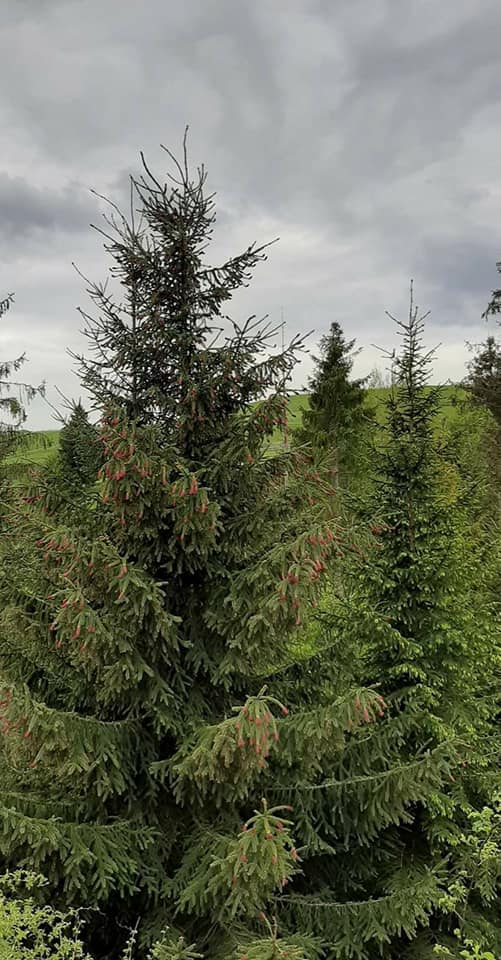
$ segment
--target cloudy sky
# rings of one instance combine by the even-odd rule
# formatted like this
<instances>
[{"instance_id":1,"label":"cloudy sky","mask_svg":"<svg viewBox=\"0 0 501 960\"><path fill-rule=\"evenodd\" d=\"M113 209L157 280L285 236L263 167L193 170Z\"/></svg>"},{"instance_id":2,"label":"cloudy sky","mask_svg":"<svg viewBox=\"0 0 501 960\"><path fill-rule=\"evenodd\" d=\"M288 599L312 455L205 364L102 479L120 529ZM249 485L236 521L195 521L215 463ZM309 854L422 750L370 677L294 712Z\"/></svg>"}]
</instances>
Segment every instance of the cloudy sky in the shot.
<instances>
[{"instance_id":1,"label":"cloudy sky","mask_svg":"<svg viewBox=\"0 0 501 960\"><path fill-rule=\"evenodd\" d=\"M279 321L283 309L288 332L314 330L311 347L335 318L363 349L355 366L359 375L383 364L373 344L390 348L397 338L385 309L398 316L407 314L409 279L414 278L416 303L431 314L426 333L430 345L442 342L434 372L439 379L460 379L468 355L465 340L480 341L487 331L480 315L498 278L494 263L501 258L500 0L223 0L11 0L0 13L0 293L15 291L17 302L0 327L0 358L27 351L30 382L46 379L49 399L58 405L57 385L70 398L81 393L66 350L84 347L78 306L88 307L84 284L72 267L72 260L91 279L104 280L109 264L100 239L88 224L99 221L101 209L90 188L122 201L128 173L136 171L141 148L158 176L170 169L161 142L178 154L187 123L191 161L207 165L210 188L218 191L219 225L214 256L231 255L250 242L280 237L267 262L258 266L253 285L234 304L234 314L267 313ZM37 402L28 420L33 429L51 426L51 407ZM305 383L312 365L307 358L296 374L296 387Z\"/></svg>"}]
</instances>

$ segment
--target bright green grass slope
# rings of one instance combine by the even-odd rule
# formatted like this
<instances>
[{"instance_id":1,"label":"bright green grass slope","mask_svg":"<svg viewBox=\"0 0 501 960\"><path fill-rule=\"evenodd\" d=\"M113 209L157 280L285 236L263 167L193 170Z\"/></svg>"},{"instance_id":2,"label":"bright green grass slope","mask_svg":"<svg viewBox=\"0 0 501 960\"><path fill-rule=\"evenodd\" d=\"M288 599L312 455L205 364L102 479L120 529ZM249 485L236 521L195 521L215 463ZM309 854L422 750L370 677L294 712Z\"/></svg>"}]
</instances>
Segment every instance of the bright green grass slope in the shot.
<instances>
[{"instance_id":1,"label":"bright green grass slope","mask_svg":"<svg viewBox=\"0 0 501 960\"><path fill-rule=\"evenodd\" d=\"M17 463L31 465L41 465L47 463L48 461L57 450L59 445L59 430L50 430L48 431L35 431L24 439L23 437L20 445L6 460L7 463Z\"/></svg>"},{"instance_id":2,"label":"bright green grass slope","mask_svg":"<svg viewBox=\"0 0 501 960\"><path fill-rule=\"evenodd\" d=\"M439 414L449 420L456 418L460 412L460 402L466 399L467 393L463 388L456 386L445 386L441 388L442 400ZM367 391L366 405L371 409L375 409L377 418L380 423L384 422L384 414L385 410L384 403L390 392L390 388L374 388ZM309 395L305 393L290 397L288 406L290 426L292 430L301 422L302 413L308 406Z\"/></svg>"},{"instance_id":3,"label":"bright green grass slope","mask_svg":"<svg viewBox=\"0 0 501 960\"><path fill-rule=\"evenodd\" d=\"M46 463L57 450L59 441L59 430L54 430L37 432L33 434L33 444L24 446L11 455L9 459L13 462L40 465ZM452 421L461 414L460 402L466 397L466 392L461 388L454 386L442 387L443 400L439 416L448 421ZM289 418L289 428L292 433L301 423L303 411L308 408L308 393L295 395L290 397L288 406ZM368 408L375 410L377 422L383 423L385 418L384 402L388 395L389 388L368 389L366 401ZM272 440L272 446L281 442L282 431L277 431Z\"/></svg>"},{"instance_id":4,"label":"bright green grass slope","mask_svg":"<svg viewBox=\"0 0 501 960\"><path fill-rule=\"evenodd\" d=\"M442 400L439 411L438 419L452 424L461 414L461 405L467 396L466 391L459 386L445 386L441 388L442 394ZM390 392L390 388L376 388L368 390L365 402L368 409L375 412L376 422L382 425L385 420L385 403ZM289 416L289 427L292 432L300 425L303 413L309 406L309 395L305 393L292 396L289 400L288 408ZM284 431L276 431L272 440L273 447L280 442Z\"/></svg>"}]
</instances>

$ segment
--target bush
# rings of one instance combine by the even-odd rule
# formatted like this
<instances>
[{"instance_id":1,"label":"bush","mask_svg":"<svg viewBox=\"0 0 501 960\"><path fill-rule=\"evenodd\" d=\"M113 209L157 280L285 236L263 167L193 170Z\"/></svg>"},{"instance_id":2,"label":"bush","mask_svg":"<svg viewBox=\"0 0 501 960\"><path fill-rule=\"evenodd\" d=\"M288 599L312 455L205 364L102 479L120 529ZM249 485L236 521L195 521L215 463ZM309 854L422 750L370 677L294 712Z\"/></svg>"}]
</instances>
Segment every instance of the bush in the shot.
<instances>
[{"instance_id":1,"label":"bush","mask_svg":"<svg viewBox=\"0 0 501 960\"><path fill-rule=\"evenodd\" d=\"M0 960L90 960L79 938L80 922L78 916L75 912L63 914L50 907L37 904L34 895L46 882L34 873L19 871L0 876Z\"/></svg>"}]
</instances>

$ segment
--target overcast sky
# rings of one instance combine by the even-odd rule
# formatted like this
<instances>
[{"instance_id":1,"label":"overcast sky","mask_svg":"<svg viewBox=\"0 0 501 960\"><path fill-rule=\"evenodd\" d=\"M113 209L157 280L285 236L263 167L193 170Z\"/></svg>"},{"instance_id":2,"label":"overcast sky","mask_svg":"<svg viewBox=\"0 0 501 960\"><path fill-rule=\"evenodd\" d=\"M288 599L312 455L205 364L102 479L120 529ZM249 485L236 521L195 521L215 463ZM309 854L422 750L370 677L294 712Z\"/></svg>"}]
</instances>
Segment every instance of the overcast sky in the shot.
<instances>
[{"instance_id":1,"label":"overcast sky","mask_svg":"<svg viewBox=\"0 0 501 960\"><path fill-rule=\"evenodd\" d=\"M363 349L355 364L358 375L384 365L372 344L391 347L397 337L385 310L402 317L408 312L409 279L414 278L416 303L431 314L426 328L429 345L442 342L435 369L437 379L461 379L468 354L464 341L484 339L487 327L479 317L498 278L494 262L501 257L501 51L501 5L495 0L232 0L11 0L0 12L0 293L16 292L16 304L0 326L0 359L27 351L26 377L33 383L46 379L49 399L57 404L56 384L69 397L81 394L65 349L83 349L77 306L88 307L84 284L72 267L72 260L91 279L104 280L109 264L98 235L88 227L102 215L90 188L122 201L128 173L136 170L141 148L158 175L169 169L160 142L179 154L185 125L190 124L189 149L193 164L206 163L209 187L218 193L219 227L214 256L231 255L251 242L281 237L266 263L258 265L253 284L234 302L234 314L268 313L278 321L283 310L289 334L314 329L311 347L335 318ZM28 423L34 428L51 426L51 408L36 402ZM307 358L297 372L295 386L304 385L312 366Z\"/></svg>"}]
</instances>

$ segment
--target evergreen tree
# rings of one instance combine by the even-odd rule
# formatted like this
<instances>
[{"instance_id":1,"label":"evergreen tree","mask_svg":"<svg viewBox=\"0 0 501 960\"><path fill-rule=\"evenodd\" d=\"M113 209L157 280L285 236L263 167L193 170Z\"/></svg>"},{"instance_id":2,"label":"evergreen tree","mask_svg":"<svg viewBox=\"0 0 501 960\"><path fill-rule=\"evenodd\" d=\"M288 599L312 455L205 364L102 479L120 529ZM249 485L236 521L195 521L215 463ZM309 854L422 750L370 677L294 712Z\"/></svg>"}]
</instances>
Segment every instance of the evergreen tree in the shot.
<instances>
[{"instance_id":1,"label":"evergreen tree","mask_svg":"<svg viewBox=\"0 0 501 960\"><path fill-rule=\"evenodd\" d=\"M190 180L185 143L183 166L167 151L176 167L178 177L171 177L174 186L160 185L143 160L144 176L130 181L133 199L129 221L112 205L112 217L105 216L105 229L96 228L106 239L105 247L114 259L112 276L120 281L124 300L115 303L106 285L89 283L89 293L100 314L95 318L83 311L92 357L79 356L83 382L98 407L119 405L129 419L141 425L155 424L163 430L165 437L182 445L183 450L198 452L200 443L211 445L224 434L226 418L257 397L265 396L270 380L284 388L301 342L298 337L281 355L256 359L261 349L268 347L276 331L252 318L241 327L222 314L223 306L241 286L248 284L254 267L266 258L266 246L250 248L219 266L211 267L204 263L205 247L212 237L214 225L214 196L205 193L206 172L201 166L194 180ZM222 347L220 339L225 321L230 324L230 336Z\"/></svg>"},{"instance_id":2,"label":"evergreen tree","mask_svg":"<svg viewBox=\"0 0 501 960\"><path fill-rule=\"evenodd\" d=\"M318 449L330 452L334 459L336 470L349 463L352 467L356 459L356 453L360 451L363 429L367 418L363 408L365 392L363 379L349 380L355 356L354 350L355 340L346 341L339 323L332 322L329 333L320 340L320 357L316 359L316 371L310 382L309 408L304 411L302 428L297 435L298 442L309 442Z\"/></svg>"},{"instance_id":3,"label":"evergreen tree","mask_svg":"<svg viewBox=\"0 0 501 960\"><path fill-rule=\"evenodd\" d=\"M268 456L267 446L276 425L284 422L286 384L302 342L296 339L282 354L268 354L273 328L252 318L215 340L223 306L265 253L254 246L216 269L206 266L203 255L214 221L213 198L205 196L203 168L193 180L185 163L174 186L162 186L148 173L133 185L143 212L139 226L115 215L118 232L108 245L125 291L123 305L114 306L102 288L92 291L103 309L86 331L99 352L99 361L83 361L84 382L103 411L99 434L104 458L100 500L89 487L87 509L70 510L41 471L29 492L10 507L0 571L0 662L2 727L0 822L0 856L6 868L25 865L47 875L52 904L98 906L107 919L89 924L91 946L98 956L117 955L124 930L142 915L144 934L156 935L167 924L176 940L164 942L158 957L192 956L177 945L179 932L209 951L239 934L226 910L226 874L235 851L234 829L261 802L262 786L277 739L281 705L261 694L262 674L291 659L290 647L318 592L326 562L342 546L333 490L325 476L312 470L300 450ZM295 869L295 850L284 827L279 854L265 881L266 891ZM242 744L251 717L267 734L267 743ZM192 795L185 791L183 770L189 762L199 766ZM259 835L279 816L260 813ZM236 907L249 909L259 895L254 878L252 898ZM221 866L212 874L211 862L222 853ZM216 775L215 796L206 795Z\"/></svg>"},{"instance_id":4,"label":"evergreen tree","mask_svg":"<svg viewBox=\"0 0 501 960\"><path fill-rule=\"evenodd\" d=\"M79 401L73 408L69 421L60 431L59 442L59 464L63 475L70 483L79 484L90 484L95 483L97 472L102 462L98 431L90 424L87 413Z\"/></svg>"},{"instance_id":5,"label":"evergreen tree","mask_svg":"<svg viewBox=\"0 0 501 960\"><path fill-rule=\"evenodd\" d=\"M499 930L496 920L499 903L499 865L494 854L490 858L491 883L483 888L476 875L468 882L458 837L463 836L469 849L468 826L483 803L491 803L499 786L496 714L499 707L499 642L496 608L489 599L489 569L468 533L467 514L452 465L445 458L441 439L434 430L441 390L427 386L431 355L422 349L423 320L413 308L411 287L411 307L408 322L399 324L404 345L395 362L395 385L387 401L387 418L384 441L374 455L376 467L372 530L374 546L366 548L368 557L354 568L351 584L334 607L331 631L340 647L358 661L358 682L377 686L392 710L386 725L386 751L382 759L372 750L371 769L374 838L364 860L366 879L356 892L398 890L401 871L420 868L438 881L426 907L428 917L421 932L393 935L388 921L388 957L431 957L437 942L451 946L460 915L462 929L499 948ZM386 800L395 773L404 789L406 772L427 756L429 777L438 776L434 786L423 782L400 808L394 803L391 829L382 829L381 793ZM449 774L441 779L439 758L450 763ZM350 848L351 865L358 877L354 846ZM442 869L449 873L448 888Z\"/></svg>"},{"instance_id":6,"label":"evergreen tree","mask_svg":"<svg viewBox=\"0 0 501 960\"><path fill-rule=\"evenodd\" d=\"M469 374L465 384L471 396L475 401L484 404L489 410L497 423L501 428L501 346L496 340L494 336L488 336L484 344L478 346L475 355L468 365Z\"/></svg>"},{"instance_id":7,"label":"evergreen tree","mask_svg":"<svg viewBox=\"0 0 501 960\"><path fill-rule=\"evenodd\" d=\"M0 362L0 458L4 458L11 450L16 436L16 431L26 419L26 413L22 402L23 398L31 400L37 391L23 383L12 381L13 374L17 373L25 361L25 354L13 360ZM9 295L0 301L0 318L8 311L13 301L13 296Z\"/></svg>"},{"instance_id":8,"label":"evergreen tree","mask_svg":"<svg viewBox=\"0 0 501 960\"><path fill-rule=\"evenodd\" d=\"M35 438L32 434L21 428L26 419L25 403L29 402L38 394L43 395L44 391L43 383L37 389L28 384L13 379L25 362L26 358L24 354L13 360L0 362L0 490L3 495L8 485L8 480L11 475L16 472L14 465L7 460L14 450L33 444L43 443L42 439ZM8 311L13 302L13 294L0 300L0 319Z\"/></svg>"},{"instance_id":9,"label":"evergreen tree","mask_svg":"<svg viewBox=\"0 0 501 960\"><path fill-rule=\"evenodd\" d=\"M409 322L403 326L404 347L395 367L396 386L388 402L388 434L379 460L378 519L372 527L377 543L355 570L351 594L344 587L332 622L326 617L325 646L312 657L267 675L270 695L288 702L292 715L279 722L280 745L263 777L263 791L282 811L257 810L254 817L244 821L238 842L213 833L213 848L204 861L211 824L210 817L174 887L182 907L202 919L208 910L218 916L221 874L227 879L226 938L211 947L225 956L241 955L256 958L284 955L298 947L309 957L321 949L330 957L432 957L438 944L459 958L459 947L453 932L460 922L462 937L499 946L497 923L499 870L498 845L490 838L478 855L481 868L472 875L470 824L499 784L495 759L499 754L493 717L499 692L495 668L499 645L488 599L482 595L482 568L462 532L462 506L442 491L450 470L432 430L439 392L427 389L428 356L420 348L421 325L411 303ZM251 700L232 723L230 717L210 730L202 726L196 738L181 749L174 767L185 797L216 800L223 813L230 797L252 799L229 761L234 737L242 752L261 744L261 729L274 722L269 706ZM286 858L291 829L297 843L291 861ZM278 914L281 939L276 943L271 915ZM262 936L252 921L261 905ZM285 890L277 896L271 887L281 876Z\"/></svg>"},{"instance_id":10,"label":"evergreen tree","mask_svg":"<svg viewBox=\"0 0 501 960\"><path fill-rule=\"evenodd\" d=\"M500 498L501 480L501 346L494 336L488 336L484 344L478 345L473 358L468 365L468 375L464 384L468 392L468 397L477 412L485 411L489 419L482 431L482 449L478 449L475 469L478 474L479 464L487 460L489 481L484 486L485 494L489 499L489 506L484 512L485 522L493 523L498 533L498 544L501 540L500 522L501 518L501 502ZM496 541L491 529L490 541ZM478 438L478 430L473 436ZM497 583L500 574L498 570Z\"/></svg>"},{"instance_id":11,"label":"evergreen tree","mask_svg":"<svg viewBox=\"0 0 501 960\"><path fill-rule=\"evenodd\" d=\"M501 313L501 289L494 289L491 294L491 298L486 309L482 315L483 318L486 319L490 316L497 315ZM498 271L501 264L497 263Z\"/></svg>"},{"instance_id":12,"label":"evergreen tree","mask_svg":"<svg viewBox=\"0 0 501 960\"><path fill-rule=\"evenodd\" d=\"M335 490L298 449L270 454L266 441L283 421L285 385L300 343L275 357L266 357L266 332L248 322L219 344L208 333L229 293L257 261L254 247L215 271L205 267L201 255L215 215L204 194L204 174L191 181L185 164L173 189L145 179L139 185L143 214L140 264L150 282L137 286L137 231L115 249L126 288L129 267L134 274L129 325L110 307L108 340L100 340L104 319L88 330L98 338L103 366L84 366L98 405L107 404L100 427L104 455L102 499L83 522L61 517L41 479L29 499L11 510L9 552L0 577L0 664L3 722L0 854L7 866L24 863L47 874L53 903L99 906L105 918L90 928L90 943L99 957L118 955L121 931L141 916L143 940L158 938L154 960L206 957L290 960L412 955L414 945L430 958L441 917L458 907L458 893L448 888L444 850L458 809L468 809L463 761L468 748L454 741L466 730L478 745L491 704L461 704L454 664L471 685L485 665L483 625L466 602L456 605L437 558L445 562L444 538L451 532L432 514L437 498L428 497L418 515L415 494L436 481L421 434L428 415L415 358L415 322L390 418L381 561L368 563L343 616L327 628L324 646L308 657L294 641L307 620L334 559L354 551L338 522ZM163 363L146 365L148 327ZM490 772L470 773L477 791L486 790ZM433 570L433 577L423 561L427 542ZM390 482L399 486L398 518ZM176 366L179 394L169 394ZM402 576L402 596L391 584Z\"/></svg>"}]
</instances>

